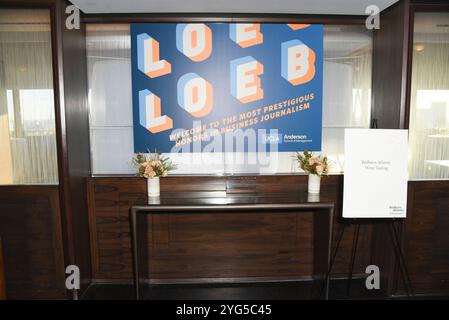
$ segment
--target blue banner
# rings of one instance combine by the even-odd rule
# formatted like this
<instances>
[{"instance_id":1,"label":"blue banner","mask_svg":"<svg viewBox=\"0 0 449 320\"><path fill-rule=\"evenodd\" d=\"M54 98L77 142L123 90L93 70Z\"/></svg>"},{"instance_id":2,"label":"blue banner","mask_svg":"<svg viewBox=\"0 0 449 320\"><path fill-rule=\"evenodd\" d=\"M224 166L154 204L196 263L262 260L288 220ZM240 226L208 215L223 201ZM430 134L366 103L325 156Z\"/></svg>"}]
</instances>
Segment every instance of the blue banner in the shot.
<instances>
[{"instance_id":1,"label":"blue banner","mask_svg":"<svg viewBox=\"0 0 449 320\"><path fill-rule=\"evenodd\" d=\"M216 152L263 151L321 151L323 54L323 25L285 24L232 24L228 23L192 24L149 23L131 25L133 109L135 152L145 152L157 150L163 152Z\"/></svg>"}]
</instances>

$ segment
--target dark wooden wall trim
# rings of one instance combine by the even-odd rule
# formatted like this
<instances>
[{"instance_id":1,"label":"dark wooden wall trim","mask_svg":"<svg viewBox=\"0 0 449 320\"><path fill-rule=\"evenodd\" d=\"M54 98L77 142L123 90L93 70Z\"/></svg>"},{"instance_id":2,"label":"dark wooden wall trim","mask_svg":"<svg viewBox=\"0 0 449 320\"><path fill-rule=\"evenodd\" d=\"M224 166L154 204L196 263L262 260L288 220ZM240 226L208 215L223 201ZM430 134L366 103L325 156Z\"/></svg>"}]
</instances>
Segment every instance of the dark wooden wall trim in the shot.
<instances>
[{"instance_id":1,"label":"dark wooden wall trim","mask_svg":"<svg viewBox=\"0 0 449 320\"><path fill-rule=\"evenodd\" d=\"M235 13L138 13L134 14L85 14L83 18L83 23L133 23L166 22L230 22L285 23L345 24L364 24L367 16L345 15L317 15L295 14L279 14Z\"/></svg>"},{"instance_id":2,"label":"dark wooden wall trim","mask_svg":"<svg viewBox=\"0 0 449 320\"><path fill-rule=\"evenodd\" d=\"M65 265L75 264L73 240L73 231L71 227L71 222L73 219L70 205L71 201L69 189L70 189L68 175L67 136L64 91L64 70L62 42L62 37L63 27L62 23L63 15L62 6L60 1L54 1L52 8L52 39L53 61L53 76L55 103L56 136L58 155L58 169L60 192L61 216L61 221L63 228L63 238Z\"/></svg>"},{"instance_id":3,"label":"dark wooden wall trim","mask_svg":"<svg viewBox=\"0 0 449 320\"><path fill-rule=\"evenodd\" d=\"M408 127L406 117L409 107L407 100L409 93L407 89L407 76L410 71L409 60L410 17L409 0L401 0L383 11L380 16L380 29L374 31L373 35L372 88L372 105L371 118L377 120L378 128L391 129L399 129ZM394 259L393 250L384 250L391 247L387 230L383 224L373 226L372 253L372 262L381 268L381 286L390 296L397 284L397 265Z\"/></svg>"},{"instance_id":4,"label":"dark wooden wall trim","mask_svg":"<svg viewBox=\"0 0 449 320\"><path fill-rule=\"evenodd\" d=\"M66 297L64 285L65 281L61 223L59 204L59 186L0 186L0 233L3 243L5 269L6 291L8 299L62 299Z\"/></svg>"},{"instance_id":5,"label":"dark wooden wall trim","mask_svg":"<svg viewBox=\"0 0 449 320\"><path fill-rule=\"evenodd\" d=\"M63 213L63 226L65 242L65 252L66 264L75 264L80 268L82 288L80 294L86 289L90 282L91 276L90 263L87 206L87 178L91 174L90 165L89 123L88 117L87 95L87 69L85 41L85 24L81 24L81 29L66 29L65 23L67 16L65 12L66 7L72 4L68 1L56 1L54 12L54 46L55 50L54 54L55 78L59 110L56 117L58 132L58 147L59 177L61 189L61 205ZM73 290L74 298L77 298L77 292Z\"/></svg>"}]
</instances>

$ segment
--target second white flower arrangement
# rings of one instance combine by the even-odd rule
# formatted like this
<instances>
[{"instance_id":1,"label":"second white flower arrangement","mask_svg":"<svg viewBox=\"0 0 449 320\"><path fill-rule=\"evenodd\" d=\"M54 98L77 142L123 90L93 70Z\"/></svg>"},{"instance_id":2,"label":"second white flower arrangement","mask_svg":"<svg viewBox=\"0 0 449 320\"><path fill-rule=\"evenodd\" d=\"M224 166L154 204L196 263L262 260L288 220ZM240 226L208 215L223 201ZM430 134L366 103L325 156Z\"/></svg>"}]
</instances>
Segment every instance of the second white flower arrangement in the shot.
<instances>
[{"instance_id":1,"label":"second white flower arrangement","mask_svg":"<svg viewBox=\"0 0 449 320\"><path fill-rule=\"evenodd\" d=\"M330 165L327 156L313 156L312 152L305 151L302 154L297 152L295 157L298 162L299 167L305 172L309 174L308 181L308 190L309 194L320 194L320 181L322 176L328 174Z\"/></svg>"},{"instance_id":2,"label":"second white flower arrangement","mask_svg":"<svg viewBox=\"0 0 449 320\"><path fill-rule=\"evenodd\" d=\"M137 174L142 177L147 178L147 192L149 197L160 197L160 183L159 178L162 177L167 176L169 172L174 170L178 167L167 157L161 155L163 154L156 152L154 153L150 153L148 156L142 153L137 153L133 159L133 164L137 169Z\"/></svg>"},{"instance_id":3,"label":"second white flower arrangement","mask_svg":"<svg viewBox=\"0 0 449 320\"><path fill-rule=\"evenodd\" d=\"M303 154L297 152L295 157L297 160L300 168L306 172L306 173L313 174L320 176L327 175L329 170L329 162L327 156L314 156L310 151L304 151Z\"/></svg>"},{"instance_id":4,"label":"second white flower arrangement","mask_svg":"<svg viewBox=\"0 0 449 320\"><path fill-rule=\"evenodd\" d=\"M163 176L167 176L169 172L174 170L178 167L167 157L163 157L161 153L155 152L156 153L151 153L147 156L142 153L138 153L133 159L133 164L137 167L139 176L147 178L159 177Z\"/></svg>"}]
</instances>

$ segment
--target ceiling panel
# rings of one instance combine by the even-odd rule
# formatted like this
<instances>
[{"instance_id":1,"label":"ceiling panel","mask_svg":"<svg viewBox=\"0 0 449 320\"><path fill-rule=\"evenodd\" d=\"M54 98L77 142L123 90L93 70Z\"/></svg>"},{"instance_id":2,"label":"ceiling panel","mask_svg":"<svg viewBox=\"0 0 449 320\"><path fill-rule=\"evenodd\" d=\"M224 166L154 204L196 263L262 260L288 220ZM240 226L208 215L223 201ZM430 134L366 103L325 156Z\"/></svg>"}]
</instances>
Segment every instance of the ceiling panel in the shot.
<instances>
[{"instance_id":1,"label":"ceiling panel","mask_svg":"<svg viewBox=\"0 0 449 320\"><path fill-rule=\"evenodd\" d=\"M163 12L168 13L273 13L296 14L331 14L354 15L364 15L367 5L376 5L382 10L399 0L280 0L276 1L270 0L163 0L134 0L130 1L118 0L70 0L76 5L85 13L159 13Z\"/></svg>"}]
</instances>

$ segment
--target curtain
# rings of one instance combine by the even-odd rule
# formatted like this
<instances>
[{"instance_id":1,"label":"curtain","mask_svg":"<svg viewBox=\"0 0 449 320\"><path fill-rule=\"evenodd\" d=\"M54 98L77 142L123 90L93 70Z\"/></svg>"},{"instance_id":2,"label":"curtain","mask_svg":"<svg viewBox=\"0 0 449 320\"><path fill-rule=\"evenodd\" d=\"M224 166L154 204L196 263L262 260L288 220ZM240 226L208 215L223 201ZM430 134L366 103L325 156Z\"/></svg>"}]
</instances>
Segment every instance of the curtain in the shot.
<instances>
[{"instance_id":1,"label":"curtain","mask_svg":"<svg viewBox=\"0 0 449 320\"><path fill-rule=\"evenodd\" d=\"M410 116L409 133L409 171L410 179L416 180L427 179L449 179L449 173L449 37L447 23L449 19L449 12L419 12L415 14L413 49Z\"/></svg>"},{"instance_id":2,"label":"curtain","mask_svg":"<svg viewBox=\"0 0 449 320\"><path fill-rule=\"evenodd\" d=\"M58 184L53 87L50 15L49 10L16 10L0 9L0 55L0 184Z\"/></svg>"}]
</instances>

